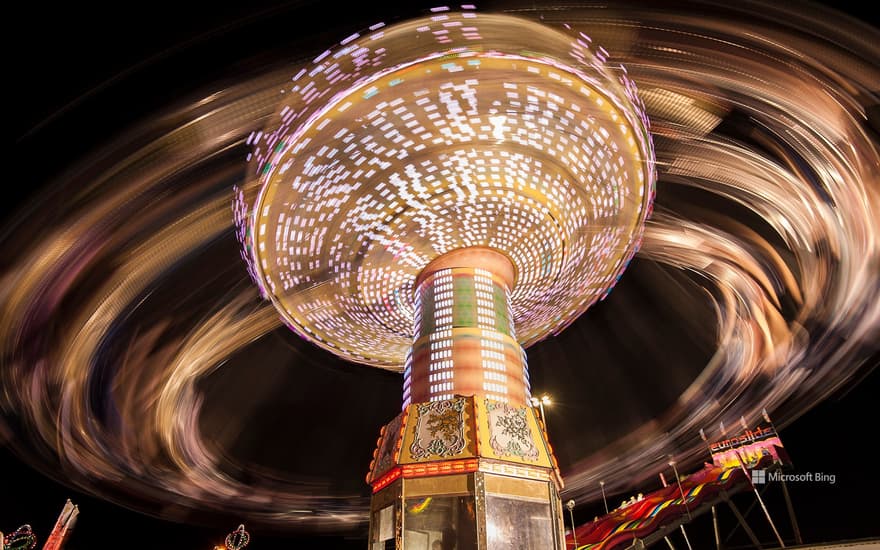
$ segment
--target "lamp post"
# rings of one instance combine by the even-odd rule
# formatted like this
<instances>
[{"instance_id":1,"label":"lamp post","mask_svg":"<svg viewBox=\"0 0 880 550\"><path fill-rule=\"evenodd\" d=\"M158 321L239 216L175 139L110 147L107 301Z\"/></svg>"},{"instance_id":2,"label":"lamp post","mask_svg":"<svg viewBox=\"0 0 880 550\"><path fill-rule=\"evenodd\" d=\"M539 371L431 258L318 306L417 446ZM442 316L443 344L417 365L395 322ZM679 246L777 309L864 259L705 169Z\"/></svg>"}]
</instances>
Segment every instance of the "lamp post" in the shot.
<instances>
[{"instance_id":1,"label":"lamp post","mask_svg":"<svg viewBox=\"0 0 880 550\"><path fill-rule=\"evenodd\" d=\"M549 395L545 394L539 398L535 397L531 397L530 401L533 407L537 407L539 408L541 420L544 425L544 430L547 431L547 426L544 409L544 404L549 405L553 403Z\"/></svg>"},{"instance_id":2,"label":"lamp post","mask_svg":"<svg viewBox=\"0 0 880 550\"><path fill-rule=\"evenodd\" d=\"M573 499L566 501L566 506L570 513L571 522L572 528L572 533L574 544L574 549L577 550L578 546L576 532L576 527L573 515L573 509L575 506L575 501Z\"/></svg>"},{"instance_id":3,"label":"lamp post","mask_svg":"<svg viewBox=\"0 0 880 550\"><path fill-rule=\"evenodd\" d=\"M606 514L610 513L609 512L605 491L604 488L605 484L604 480L599 482L601 490Z\"/></svg>"},{"instance_id":4,"label":"lamp post","mask_svg":"<svg viewBox=\"0 0 880 550\"><path fill-rule=\"evenodd\" d=\"M674 460L670 460L668 463L672 468L680 491L680 495L682 499L682 503L684 504L689 520L692 519L686 499L683 490L678 472L677 473L676 463Z\"/></svg>"},{"instance_id":5,"label":"lamp post","mask_svg":"<svg viewBox=\"0 0 880 550\"><path fill-rule=\"evenodd\" d=\"M686 510L689 522L693 519L682 488L680 477L677 470L675 460L671 459L668 464L672 467L680 493L681 498ZM679 525L688 548L688 550L692 550L685 528L683 523Z\"/></svg>"}]
</instances>

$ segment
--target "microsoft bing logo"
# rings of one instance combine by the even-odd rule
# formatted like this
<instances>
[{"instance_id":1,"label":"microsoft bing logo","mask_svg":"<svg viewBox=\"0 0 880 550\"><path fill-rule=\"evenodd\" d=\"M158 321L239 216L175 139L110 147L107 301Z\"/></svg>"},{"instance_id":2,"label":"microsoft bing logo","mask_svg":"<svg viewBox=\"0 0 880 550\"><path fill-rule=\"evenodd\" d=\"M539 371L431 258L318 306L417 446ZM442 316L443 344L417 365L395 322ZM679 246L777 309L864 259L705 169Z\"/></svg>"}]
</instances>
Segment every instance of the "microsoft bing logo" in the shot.
<instances>
[{"instance_id":1,"label":"microsoft bing logo","mask_svg":"<svg viewBox=\"0 0 880 550\"><path fill-rule=\"evenodd\" d=\"M775 469L768 471L764 469L756 469L751 471L751 481L753 485L762 485L771 482L800 482L823 483L834 485L836 482L836 475L820 472L788 473L783 473Z\"/></svg>"}]
</instances>

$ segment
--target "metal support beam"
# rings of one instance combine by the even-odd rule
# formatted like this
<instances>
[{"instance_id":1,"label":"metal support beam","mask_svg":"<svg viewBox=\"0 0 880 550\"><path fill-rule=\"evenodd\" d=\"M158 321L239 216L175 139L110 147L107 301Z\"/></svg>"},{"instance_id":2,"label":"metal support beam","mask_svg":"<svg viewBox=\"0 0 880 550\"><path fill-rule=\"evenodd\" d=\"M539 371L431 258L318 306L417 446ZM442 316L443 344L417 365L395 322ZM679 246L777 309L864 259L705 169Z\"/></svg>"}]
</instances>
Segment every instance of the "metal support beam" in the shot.
<instances>
[{"instance_id":1,"label":"metal support beam","mask_svg":"<svg viewBox=\"0 0 880 550\"><path fill-rule=\"evenodd\" d=\"M781 483L785 500L795 539L797 545L802 545L803 542L790 496L785 480L782 477Z\"/></svg>"},{"instance_id":2,"label":"metal support beam","mask_svg":"<svg viewBox=\"0 0 880 550\"><path fill-rule=\"evenodd\" d=\"M715 505L712 505L711 509L713 522L713 526L716 548L716 550L721 550L721 544L719 528L717 513Z\"/></svg>"},{"instance_id":3,"label":"metal support beam","mask_svg":"<svg viewBox=\"0 0 880 550\"><path fill-rule=\"evenodd\" d=\"M725 501L731 509L738 521L740 525L746 533L754 546L759 550L762 550L762 546L754 533L743 517L734 503L724 491L723 496Z\"/></svg>"},{"instance_id":4,"label":"metal support beam","mask_svg":"<svg viewBox=\"0 0 880 550\"><path fill-rule=\"evenodd\" d=\"M685 541L688 548L688 550L693 550L690 543L685 529L683 524L681 524L680 527L682 533Z\"/></svg>"}]
</instances>

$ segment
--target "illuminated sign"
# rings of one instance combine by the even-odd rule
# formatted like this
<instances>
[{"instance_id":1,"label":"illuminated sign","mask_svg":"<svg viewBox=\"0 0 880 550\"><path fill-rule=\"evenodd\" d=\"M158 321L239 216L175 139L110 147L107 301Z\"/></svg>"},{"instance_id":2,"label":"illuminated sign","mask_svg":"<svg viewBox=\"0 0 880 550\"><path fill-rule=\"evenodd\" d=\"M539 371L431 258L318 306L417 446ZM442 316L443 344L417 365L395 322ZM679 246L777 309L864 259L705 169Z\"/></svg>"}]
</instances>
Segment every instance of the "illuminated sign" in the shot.
<instances>
[{"instance_id":1,"label":"illuminated sign","mask_svg":"<svg viewBox=\"0 0 880 550\"><path fill-rule=\"evenodd\" d=\"M752 429L746 429L739 435L708 444L715 465L725 468L737 468L743 466L750 468L756 467L763 459L782 464L788 463L788 459L778 434L772 425L764 424Z\"/></svg>"}]
</instances>

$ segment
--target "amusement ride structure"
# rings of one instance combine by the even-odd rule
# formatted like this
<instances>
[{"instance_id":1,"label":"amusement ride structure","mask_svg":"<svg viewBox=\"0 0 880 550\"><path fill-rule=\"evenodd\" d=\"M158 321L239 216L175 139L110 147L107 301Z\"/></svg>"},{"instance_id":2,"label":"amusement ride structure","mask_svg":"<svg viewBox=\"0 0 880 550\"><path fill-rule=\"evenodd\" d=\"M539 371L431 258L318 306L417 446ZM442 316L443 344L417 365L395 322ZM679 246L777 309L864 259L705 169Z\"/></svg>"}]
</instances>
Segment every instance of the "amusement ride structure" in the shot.
<instances>
[{"instance_id":1,"label":"amusement ride structure","mask_svg":"<svg viewBox=\"0 0 880 550\"><path fill-rule=\"evenodd\" d=\"M272 126L250 136L259 193L240 192L236 213L252 276L293 331L345 359L403 373L403 411L382 429L367 479L373 489L369 548L493 548L502 541L516 548L564 548L560 475L544 427L531 406L525 347L559 331L612 289L638 248L644 224L651 211L655 182L654 155L643 107L624 68L605 66L606 53L585 35L506 15L480 14L466 6L458 13L439 7L428 16L350 36L294 76Z\"/></svg>"},{"instance_id":2,"label":"amusement ride structure","mask_svg":"<svg viewBox=\"0 0 880 550\"><path fill-rule=\"evenodd\" d=\"M496 14L458 5L366 28L366 20L397 7L303 2L216 14L237 19L224 26L194 10L192 21L215 29L141 62L70 103L83 88L41 63L26 63L48 79L62 109L16 140L16 199L2 225L0 433L13 467L23 464L82 493L174 522L240 517L252 527L349 538L369 519L371 548L516 547L562 547L561 477L533 391L525 354L561 406L552 420L555 442L573 525L580 505L643 490L645 496L571 531L571 543L608 548L665 537L664 529L721 506L734 490L750 493L779 547L787 533L773 527L749 475L739 461L682 478L739 417L753 433L758 410L769 409L784 428L835 395L855 404L833 428L870 416L871 389L850 401L849 387L867 378L877 363L880 190L880 38L877 28L826 5L758 2L495 3ZM23 476L9 478L1 546L23 548L37 544L23 513L45 497ZM811 522L796 544L815 526L841 540L871 528L865 507L829 506L821 491L815 493L828 522ZM581 316L611 289L637 250L642 261L615 303ZM238 232L255 286L243 284L230 210L232 182L242 182L234 203ZM41 542L60 547L76 516L73 508ZM829 456L846 468L860 455L835 447ZM864 491L856 477L841 476L859 499ZM672 466L674 484L650 487ZM279 317L298 335L278 339ZM21 119L44 119L47 103ZM401 374L402 393L392 379L376 368ZM376 444L365 487L359 479ZM344 40L323 51L332 30ZM33 86L14 86L31 103ZM656 176L665 190L653 203ZM268 301L254 304L257 286Z\"/></svg>"}]
</instances>

